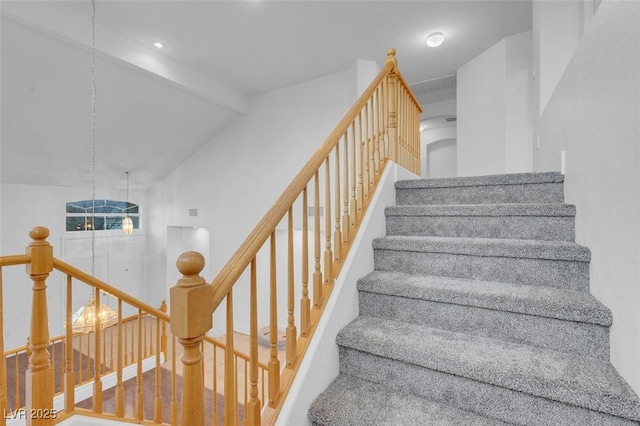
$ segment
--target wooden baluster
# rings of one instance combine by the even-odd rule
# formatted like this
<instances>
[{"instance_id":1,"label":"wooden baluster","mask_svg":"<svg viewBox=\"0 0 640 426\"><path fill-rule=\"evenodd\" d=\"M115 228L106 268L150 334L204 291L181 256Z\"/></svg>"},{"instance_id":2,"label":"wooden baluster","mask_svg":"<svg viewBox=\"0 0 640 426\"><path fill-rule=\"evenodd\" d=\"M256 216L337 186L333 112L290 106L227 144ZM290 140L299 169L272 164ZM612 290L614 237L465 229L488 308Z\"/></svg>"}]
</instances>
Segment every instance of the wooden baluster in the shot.
<instances>
[{"instance_id":1,"label":"wooden baluster","mask_svg":"<svg viewBox=\"0 0 640 426\"><path fill-rule=\"evenodd\" d=\"M380 167L384 163L385 153L384 116L384 78L380 84L379 83L378 90L379 90L378 105L377 112L378 110L378 131L380 144L379 149L379 153L378 162Z\"/></svg>"},{"instance_id":2,"label":"wooden baluster","mask_svg":"<svg viewBox=\"0 0 640 426\"><path fill-rule=\"evenodd\" d=\"M177 387L176 344L177 343L175 335L172 335L172 339L171 372L171 404L170 409L171 425L178 425L178 414L177 391ZM216 391L214 388L214 410L216 406ZM214 367L215 369L215 362Z\"/></svg>"},{"instance_id":3,"label":"wooden baluster","mask_svg":"<svg viewBox=\"0 0 640 426\"><path fill-rule=\"evenodd\" d=\"M138 421L142 421L144 416L143 378L143 370L142 366L143 360L143 353L144 347L143 340L142 319L142 310L138 308L137 325L137 363L136 386L136 401L135 405L136 417L135 417Z\"/></svg>"},{"instance_id":4,"label":"wooden baluster","mask_svg":"<svg viewBox=\"0 0 640 426\"><path fill-rule=\"evenodd\" d=\"M363 129L364 133L362 135L362 151L363 173L363 187L364 191L363 210L364 208L364 204L368 203L370 186L369 158L369 118L368 105L369 107L368 100L364 107L364 117L365 117Z\"/></svg>"},{"instance_id":5,"label":"wooden baluster","mask_svg":"<svg viewBox=\"0 0 640 426\"><path fill-rule=\"evenodd\" d=\"M102 351L102 358L100 366L100 375L105 374L107 366L107 355L106 351L107 345L107 333L106 329L104 330L103 330L101 334L102 338L102 345L101 343Z\"/></svg>"},{"instance_id":6,"label":"wooden baluster","mask_svg":"<svg viewBox=\"0 0 640 426\"><path fill-rule=\"evenodd\" d=\"M16 384L14 391L14 401L15 409L21 408L22 404L21 405L20 392L20 373L18 359L18 352L14 356L14 368L15 374L14 379ZM28 354L26 358L29 358Z\"/></svg>"},{"instance_id":7,"label":"wooden baluster","mask_svg":"<svg viewBox=\"0 0 640 426\"><path fill-rule=\"evenodd\" d=\"M302 295L300 303L300 312L301 336L306 337L309 329L310 319L310 304L308 286L309 277L308 266L309 261L308 242L308 212L307 189L306 185L303 190L302 213L302 265L301 270L302 278Z\"/></svg>"},{"instance_id":8,"label":"wooden baluster","mask_svg":"<svg viewBox=\"0 0 640 426\"><path fill-rule=\"evenodd\" d=\"M333 264L333 258L331 242L331 199L330 176L330 170L329 157L327 157L325 161L325 207L324 211L325 215L325 239L324 266L324 284L333 284L333 272L332 268Z\"/></svg>"},{"instance_id":9,"label":"wooden baluster","mask_svg":"<svg viewBox=\"0 0 640 426\"><path fill-rule=\"evenodd\" d=\"M212 403L213 408L212 421L212 425L218 425L217 398L218 393L217 390L217 380L218 376L217 367L217 348L214 344L213 349L213 361L212 363L213 367L212 371L213 389L213 405Z\"/></svg>"},{"instance_id":10,"label":"wooden baluster","mask_svg":"<svg viewBox=\"0 0 640 426\"><path fill-rule=\"evenodd\" d=\"M371 187L371 194L373 191L373 187L375 183L376 179L376 174L374 157L375 145L376 141L375 130L375 125L374 120L375 116L374 111L374 106L373 93L371 97L368 101L366 105L372 104L368 111L371 116L369 121L368 134L369 146L368 144L369 166L369 183Z\"/></svg>"},{"instance_id":11,"label":"wooden baluster","mask_svg":"<svg viewBox=\"0 0 640 426\"><path fill-rule=\"evenodd\" d=\"M122 418L124 415L124 397L123 374L123 353L126 358L126 336L123 336L122 309L122 299L118 299L117 314L118 318L117 327L117 363L115 396L116 401L115 416ZM123 337L125 337L124 342L125 346L124 351L122 350L123 346ZM124 326L126 333L126 322Z\"/></svg>"},{"instance_id":12,"label":"wooden baluster","mask_svg":"<svg viewBox=\"0 0 640 426\"><path fill-rule=\"evenodd\" d=\"M90 342L91 336L91 335L90 331L87 335L87 347L86 368L86 373L85 371L86 376L85 376L87 381L91 380L90 366L91 362L91 340Z\"/></svg>"},{"instance_id":13,"label":"wooden baluster","mask_svg":"<svg viewBox=\"0 0 640 426\"><path fill-rule=\"evenodd\" d=\"M82 340L83 334L78 335L79 347L78 351L79 361L79 375L78 380L79 378L78 384L84 383L83 382L83 358L84 358L82 350Z\"/></svg>"},{"instance_id":14,"label":"wooden baluster","mask_svg":"<svg viewBox=\"0 0 640 426\"><path fill-rule=\"evenodd\" d=\"M55 354L56 356L55 350L55 346L53 341L51 341L48 347L50 351L51 355L51 360L53 384L53 393L55 397L56 392L55 385L56 367L56 363Z\"/></svg>"},{"instance_id":15,"label":"wooden baluster","mask_svg":"<svg viewBox=\"0 0 640 426\"><path fill-rule=\"evenodd\" d=\"M250 398L247 407L247 425L261 425L261 403L258 397L258 390L257 386L258 378L258 336L257 303L257 275L256 260L254 256L251 262L250 271L250 359Z\"/></svg>"},{"instance_id":16,"label":"wooden baluster","mask_svg":"<svg viewBox=\"0 0 640 426\"><path fill-rule=\"evenodd\" d=\"M227 294L226 313L226 342L225 357L224 410L224 425L231 425L236 424L237 410L237 391L236 387L237 381L234 357L234 340L233 317L233 299L232 290Z\"/></svg>"},{"instance_id":17,"label":"wooden baluster","mask_svg":"<svg viewBox=\"0 0 640 426\"><path fill-rule=\"evenodd\" d=\"M184 349L182 360L183 366L183 386L181 408L181 425L204 426L204 397L202 369L203 358L199 348L205 334L212 326L213 290L199 274L205 266L204 256L194 251L184 253L178 258L176 265L183 276L170 291L171 317L171 332L178 337L180 343ZM227 324L227 328L233 330L233 324ZM227 400L228 395L225 395L225 402L236 403Z\"/></svg>"},{"instance_id":18,"label":"wooden baluster","mask_svg":"<svg viewBox=\"0 0 640 426\"><path fill-rule=\"evenodd\" d=\"M248 363L246 359L243 360L244 364L244 397L243 401L244 407L248 407L248 392L249 388L248 381L249 376ZM237 355L236 357L236 363L237 361ZM238 420L238 425L239 423L239 418Z\"/></svg>"},{"instance_id":19,"label":"wooden baluster","mask_svg":"<svg viewBox=\"0 0 640 426\"><path fill-rule=\"evenodd\" d=\"M382 93L382 105L381 112L382 116L381 120L383 137L384 154L381 161L385 163L389 160L389 149L388 126L388 91L387 80L386 78L381 81Z\"/></svg>"},{"instance_id":20,"label":"wooden baluster","mask_svg":"<svg viewBox=\"0 0 640 426\"><path fill-rule=\"evenodd\" d=\"M387 54L386 63L391 62L394 66L394 67L387 77L388 97L387 108L388 106L388 119L387 130L389 142L389 158L397 163L398 162L397 141L397 105L396 101L397 93L396 84L397 76L395 71L397 66L397 61L395 57L395 49L390 49Z\"/></svg>"},{"instance_id":21,"label":"wooden baluster","mask_svg":"<svg viewBox=\"0 0 640 426\"><path fill-rule=\"evenodd\" d=\"M49 341L48 316L46 289L46 280L53 268L53 248L46 239L49 235L49 230L44 227L34 227L29 233L32 241L26 249L26 254L30 255L32 261L25 267L33 283L32 292L33 290L29 346L32 353L29 359L29 368L26 374L26 386L25 390L27 421L27 426L36 425L53 425L53 418L45 416L31 416L31 414L41 412L53 412L53 376L48 349Z\"/></svg>"},{"instance_id":22,"label":"wooden baluster","mask_svg":"<svg viewBox=\"0 0 640 426\"><path fill-rule=\"evenodd\" d=\"M364 145L362 133L362 111L360 111L357 118L358 120L358 136L357 143L355 139L353 144L357 144L359 153L358 156L358 183L356 196L357 204L357 212L358 218L362 218L364 199L364 182L363 178L364 172L364 163L363 159Z\"/></svg>"},{"instance_id":23,"label":"wooden baluster","mask_svg":"<svg viewBox=\"0 0 640 426\"><path fill-rule=\"evenodd\" d=\"M340 262L341 258L342 233L341 230L341 204L340 200L341 188L340 183L339 150L340 144L338 140L335 150L335 189L334 193L335 203L335 228L333 240L333 250L334 255L333 257L335 263Z\"/></svg>"},{"instance_id":24,"label":"wooden baluster","mask_svg":"<svg viewBox=\"0 0 640 426\"><path fill-rule=\"evenodd\" d=\"M123 336L124 344L123 351L124 355L123 366L125 366L129 365L128 362L128 348L127 327L127 322L123 322L123 330L124 332L122 338Z\"/></svg>"},{"instance_id":25,"label":"wooden baluster","mask_svg":"<svg viewBox=\"0 0 640 426\"><path fill-rule=\"evenodd\" d=\"M421 175L421 161L422 155L421 157L422 146L421 142L420 123L420 111L417 104L415 109L416 123L416 140L418 149L417 162L416 174Z\"/></svg>"},{"instance_id":26,"label":"wooden baluster","mask_svg":"<svg viewBox=\"0 0 640 426\"><path fill-rule=\"evenodd\" d=\"M287 367L292 368L296 358L297 346L297 330L294 322L295 320L294 314L295 306L295 296L294 257L294 251L293 218L293 206L289 208L288 217L288 257L287 261L288 267L288 308L286 338L286 363Z\"/></svg>"},{"instance_id":27,"label":"wooden baluster","mask_svg":"<svg viewBox=\"0 0 640 426\"><path fill-rule=\"evenodd\" d=\"M149 335L149 350L148 355L152 357L155 353L153 344L155 340L153 336L154 336L153 319L146 315L145 314L144 320L145 326L145 330L147 330ZM151 322L151 325L148 325L149 322ZM151 319L151 321L148 320Z\"/></svg>"},{"instance_id":28,"label":"wooden baluster","mask_svg":"<svg viewBox=\"0 0 640 426\"><path fill-rule=\"evenodd\" d=\"M414 155L412 166L412 170L415 174L417 165L416 160L419 159L419 141L416 136L417 136L416 128L418 128L419 124L416 120L415 109L413 102L410 102L410 109L411 123L410 132L411 136Z\"/></svg>"},{"instance_id":29,"label":"wooden baluster","mask_svg":"<svg viewBox=\"0 0 640 426\"><path fill-rule=\"evenodd\" d=\"M402 124L401 128L402 132L402 139L405 155L403 160L405 168L408 168L410 153L407 136L407 130L408 126L407 119L407 107L406 109L407 102L406 91L404 87L405 86L401 86L401 116Z\"/></svg>"},{"instance_id":30,"label":"wooden baluster","mask_svg":"<svg viewBox=\"0 0 640 426\"><path fill-rule=\"evenodd\" d=\"M161 331L161 339L160 343L161 347L161 351L164 357L165 363L167 359L167 343L166 326L166 322L162 320ZM160 305L160 310L165 313L167 312L167 305L165 300L162 300L161 307Z\"/></svg>"},{"instance_id":31,"label":"wooden baluster","mask_svg":"<svg viewBox=\"0 0 640 426\"><path fill-rule=\"evenodd\" d=\"M101 343L100 339L101 335L101 321L102 319L100 314L101 310L101 296L100 292L96 287L95 292L95 313L94 334L95 344L94 375L93 398L93 412L98 413L102 413L102 390L101 367L101 361L100 357L101 353Z\"/></svg>"},{"instance_id":32,"label":"wooden baluster","mask_svg":"<svg viewBox=\"0 0 640 426\"><path fill-rule=\"evenodd\" d=\"M350 127L351 129L350 147L351 149L351 164L350 168L351 178L351 183L350 212L350 233L355 236L355 230L356 222L358 214L358 204L356 194L356 151L355 122L353 122Z\"/></svg>"},{"instance_id":33,"label":"wooden baluster","mask_svg":"<svg viewBox=\"0 0 640 426\"><path fill-rule=\"evenodd\" d=\"M142 328L143 336L143 344L142 342L143 350L143 359L147 359L147 328L144 323L145 321L145 317L144 316L140 317L139 316L138 325L138 326Z\"/></svg>"},{"instance_id":34,"label":"wooden baluster","mask_svg":"<svg viewBox=\"0 0 640 426\"><path fill-rule=\"evenodd\" d=\"M349 206L349 154L348 131L345 131L344 136L344 143L343 147L344 151L343 170L343 204L342 227L342 243L345 247L349 243L350 229Z\"/></svg>"},{"instance_id":35,"label":"wooden baluster","mask_svg":"<svg viewBox=\"0 0 640 426\"><path fill-rule=\"evenodd\" d=\"M374 171L376 176L378 176L380 172L380 118L379 114L380 108L380 87L378 86L374 93L374 100L373 100L375 107L372 112L375 118L374 134L375 139L375 143L373 155Z\"/></svg>"},{"instance_id":36,"label":"wooden baluster","mask_svg":"<svg viewBox=\"0 0 640 426\"><path fill-rule=\"evenodd\" d=\"M109 342L110 351L109 358L109 371L113 371L114 348L114 333L115 327L111 326L109 331L110 335Z\"/></svg>"},{"instance_id":37,"label":"wooden baluster","mask_svg":"<svg viewBox=\"0 0 640 426\"><path fill-rule=\"evenodd\" d=\"M6 425L6 415L8 406L7 389L6 383L7 379L6 356L4 348L4 335L3 302L3 294L2 269L0 266L0 357L0 413L2 414L0 417L0 426Z\"/></svg>"},{"instance_id":38,"label":"wooden baluster","mask_svg":"<svg viewBox=\"0 0 640 426\"><path fill-rule=\"evenodd\" d=\"M320 269L321 246L320 225L320 197L319 172L316 172L314 182L314 263L313 286L313 304L315 308L319 307L322 301L322 273Z\"/></svg>"},{"instance_id":39,"label":"wooden baluster","mask_svg":"<svg viewBox=\"0 0 640 426\"><path fill-rule=\"evenodd\" d=\"M156 317L156 342L155 365L155 388L154 411L154 423L162 423L162 405L161 382L161 364L160 359L161 353L158 349L160 346L160 319Z\"/></svg>"},{"instance_id":40,"label":"wooden baluster","mask_svg":"<svg viewBox=\"0 0 640 426\"><path fill-rule=\"evenodd\" d=\"M137 322L136 322L132 320L130 322L131 327L130 352L130 362L132 365L135 361L135 344L134 337L136 333L135 334L135 329Z\"/></svg>"},{"instance_id":41,"label":"wooden baluster","mask_svg":"<svg viewBox=\"0 0 640 426\"><path fill-rule=\"evenodd\" d=\"M271 233L270 244L270 359L268 364L269 372L269 407L275 407L279 399L280 383L280 362L278 358L277 347L278 330L277 327L277 283L276 276L277 272L276 251L276 236L275 231ZM325 206L325 213L328 211Z\"/></svg>"}]
</instances>

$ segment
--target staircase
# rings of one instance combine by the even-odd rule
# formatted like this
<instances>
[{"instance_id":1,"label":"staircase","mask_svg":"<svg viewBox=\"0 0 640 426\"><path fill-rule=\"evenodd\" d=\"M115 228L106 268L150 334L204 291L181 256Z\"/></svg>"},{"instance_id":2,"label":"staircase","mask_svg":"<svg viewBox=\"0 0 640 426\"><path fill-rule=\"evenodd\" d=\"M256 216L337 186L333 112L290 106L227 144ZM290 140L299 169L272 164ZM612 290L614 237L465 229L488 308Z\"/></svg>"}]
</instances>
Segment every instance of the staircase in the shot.
<instances>
[{"instance_id":1,"label":"staircase","mask_svg":"<svg viewBox=\"0 0 640 426\"><path fill-rule=\"evenodd\" d=\"M537 173L406 181L396 183L397 206L386 208L387 235L373 242L375 270L358 281L360 316L339 333L340 375L314 402L307 415L315 425L485 425L508 424L533 425L640 425L640 399L609 362L609 330L612 320L610 311L589 294L590 250L574 243L574 206L564 204L563 175L556 173Z\"/></svg>"}]
</instances>

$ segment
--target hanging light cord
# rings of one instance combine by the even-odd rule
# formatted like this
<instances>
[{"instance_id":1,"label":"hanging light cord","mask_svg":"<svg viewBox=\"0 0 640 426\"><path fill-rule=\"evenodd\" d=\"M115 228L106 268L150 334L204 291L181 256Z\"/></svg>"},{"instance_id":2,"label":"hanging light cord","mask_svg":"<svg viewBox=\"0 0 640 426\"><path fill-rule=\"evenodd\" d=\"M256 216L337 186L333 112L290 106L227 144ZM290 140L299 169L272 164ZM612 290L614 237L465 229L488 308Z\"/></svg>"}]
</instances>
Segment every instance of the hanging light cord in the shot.
<instances>
[{"instance_id":1,"label":"hanging light cord","mask_svg":"<svg viewBox=\"0 0 640 426\"><path fill-rule=\"evenodd\" d=\"M96 101L96 54L95 47L96 43L95 30L96 5L95 0L92 0L92 7L93 11L92 18L92 83L91 113L92 115L91 124L91 138L92 160L91 168L92 202L92 215L91 238L91 251L92 261L91 270L92 276L95 276L95 192L96 194L95 185L96 165L95 156L96 150L95 148L96 144L95 131L96 115L95 111Z\"/></svg>"}]
</instances>

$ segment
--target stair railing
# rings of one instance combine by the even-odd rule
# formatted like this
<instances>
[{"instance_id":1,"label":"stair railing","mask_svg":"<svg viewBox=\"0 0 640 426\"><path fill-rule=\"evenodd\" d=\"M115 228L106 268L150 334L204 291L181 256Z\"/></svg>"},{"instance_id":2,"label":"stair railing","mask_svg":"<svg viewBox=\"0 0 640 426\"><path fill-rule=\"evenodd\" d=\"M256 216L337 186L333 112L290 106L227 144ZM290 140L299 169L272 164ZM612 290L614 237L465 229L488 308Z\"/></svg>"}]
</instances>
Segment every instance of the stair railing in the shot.
<instances>
[{"instance_id":1,"label":"stair railing","mask_svg":"<svg viewBox=\"0 0 640 426\"><path fill-rule=\"evenodd\" d=\"M342 267L387 162L391 160L419 175L420 170L420 145L419 124L421 108L398 69L394 48L388 52L385 66L286 189L212 282L212 312L221 307L225 314L227 354L233 353L236 303L248 302L249 356L249 396L244 408L244 423L251 425L274 422L301 362L335 281ZM258 367L261 362L258 355L258 320L268 323L269 335L267 394L261 398L258 388ZM239 384L236 379L233 360L228 357L225 364L225 395L236 395ZM238 402L226 399L224 409L224 424L233 425L238 418ZM277 235L281 233L286 245L286 267L280 272L277 260ZM234 301L234 294L248 292L248 300ZM284 350L278 350L279 335L284 335ZM188 402L201 411L201 402ZM263 265L264 275L258 274L258 265ZM285 280L286 286L278 287L278 280ZM201 425L192 418L190 424ZM296 311L296 298L300 307Z\"/></svg>"},{"instance_id":2,"label":"stair railing","mask_svg":"<svg viewBox=\"0 0 640 426\"><path fill-rule=\"evenodd\" d=\"M390 49L382 70L283 193L212 282L208 285L200 275L205 259L196 252L183 253L176 263L183 276L171 290L171 319L165 309L157 309L54 257L46 227L36 227L29 232L32 239L24 255L0 256L0 331L3 327L2 267L25 265L33 283L30 336L25 350L29 355L29 368L26 373L25 410L28 425L51 425L75 413L160 424L178 424L200 426L205 424L204 392L213 389L212 425L221 419L228 425L241 422L251 425L274 423L307 348L387 162L391 160L417 174L420 170L419 120L421 108L398 69L394 50ZM76 283L89 285L95 293L95 305L100 308L102 293L117 299L116 342L109 338L110 352L115 345L116 361L115 372L109 374L104 364L105 332L98 318L93 329L93 391L89 411L75 406L76 383L74 331L67 326L64 341L64 410L60 414L54 411L55 376L52 369L46 293L46 280L54 270L66 276L66 324L72 324L72 286ZM248 290L249 342L248 355L236 349L233 291ZM7 413L7 373L4 334L0 332L0 409ZM205 335L212 326L212 313L223 307L226 333L224 343ZM103 410L103 379L115 374L113 413ZM278 272L276 237L280 233L286 234L286 272ZM122 305L130 306L137 314L129 348ZM125 393L124 365L128 350L135 365L130 391ZM258 321L267 323L264 334L268 347L264 361L259 354ZM154 363L152 383L144 385L143 365L149 352ZM205 356L213 360L211 383L205 375ZM284 274L286 298L278 298L278 281ZM171 359L168 377L162 374L161 362ZM161 390L167 380L171 381L169 401ZM259 311L258 293L270 301ZM147 342L144 337L149 326L156 329ZM258 266L265 264L266 276L258 274ZM176 360L180 351L182 355L181 373ZM284 315L278 315L279 302L285 307ZM222 393L217 383L221 375L224 379ZM126 394L132 393L134 400L125 402ZM6 425L6 416L0 416L0 426ZM225 372L217 372L218 364L222 364ZM171 339L167 335L167 323L171 330Z\"/></svg>"},{"instance_id":3,"label":"stair railing","mask_svg":"<svg viewBox=\"0 0 640 426\"><path fill-rule=\"evenodd\" d=\"M235 365L235 377L248 377L249 356L238 350L228 351L224 343L207 336L195 342L181 338L180 321L181 313L196 320L204 318L202 303L207 297L181 299L172 288L174 318L168 317L166 303L157 309L90 275L54 257L52 247L47 240L48 228L34 227L29 234L32 238L25 255L0 256L0 409L4 415L0 417L1 426L10 418L26 418L27 425L52 425L74 414L125 420L148 424L179 424L181 394L183 401L202 401L203 392L212 392L211 424L218 424L221 417L222 400L246 402L247 388L239 389L231 396L220 393L218 360L228 358ZM4 351L3 280L3 268L25 264L29 278L33 281L30 332L27 345ZM98 315L92 331L85 333L75 331L71 328L73 309L73 286L88 285L94 294L96 309L99 310L104 294L116 300L118 321L104 328ZM46 282L52 273L61 273L65 285L65 335L49 338L49 318L47 312ZM199 275L205 261L198 253L188 252L178 258L177 266L183 275L176 288L184 287L190 290L198 283L210 297L210 288ZM192 424L193 410L188 406L182 409L183 425ZM203 353L212 361L211 373L204 377ZM87 386L92 389L79 401L75 400L78 389ZM54 395L63 395L63 407L59 412L54 406ZM267 365L260 362L258 366L264 387ZM123 316L126 308L136 311L135 315ZM188 385L195 374L198 386ZM187 334L193 331L189 323Z\"/></svg>"}]
</instances>

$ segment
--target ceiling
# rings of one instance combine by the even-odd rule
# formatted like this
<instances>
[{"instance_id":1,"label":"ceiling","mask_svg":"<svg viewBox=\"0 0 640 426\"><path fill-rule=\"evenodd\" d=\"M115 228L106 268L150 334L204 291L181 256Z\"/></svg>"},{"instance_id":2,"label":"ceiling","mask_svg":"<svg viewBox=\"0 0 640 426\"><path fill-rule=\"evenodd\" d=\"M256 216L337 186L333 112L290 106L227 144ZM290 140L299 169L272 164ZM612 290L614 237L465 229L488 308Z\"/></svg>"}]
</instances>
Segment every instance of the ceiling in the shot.
<instances>
[{"instance_id":1,"label":"ceiling","mask_svg":"<svg viewBox=\"0 0 640 426\"><path fill-rule=\"evenodd\" d=\"M209 1L96 1L96 89L95 152L97 176L103 181L121 181L127 169L141 188L167 175L236 117L250 112L250 98L259 94L350 68L357 58L383 63L387 49L395 46L401 71L416 90L442 89L442 84L424 83L454 74L462 65L504 37L531 29L531 1L285 1L261 0ZM92 151L91 79L92 9L90 1L1 1L2 146L0 152L1 182L70 186L86 183L90 178ZM447 39L437 50L426 47L425 38L432 31L442 31ZM160 51L152 46L153 41L162 41L167 46Z\"/></svg>"}]
</instances>

